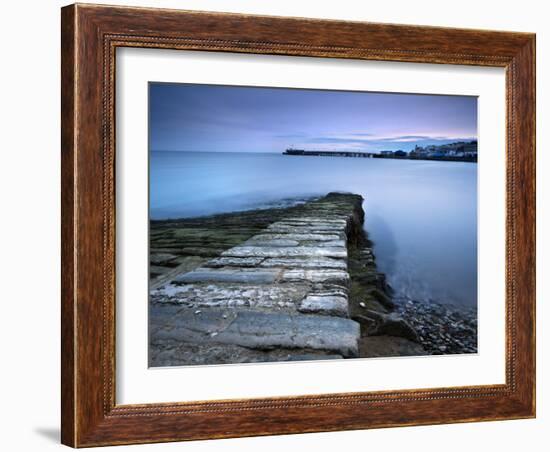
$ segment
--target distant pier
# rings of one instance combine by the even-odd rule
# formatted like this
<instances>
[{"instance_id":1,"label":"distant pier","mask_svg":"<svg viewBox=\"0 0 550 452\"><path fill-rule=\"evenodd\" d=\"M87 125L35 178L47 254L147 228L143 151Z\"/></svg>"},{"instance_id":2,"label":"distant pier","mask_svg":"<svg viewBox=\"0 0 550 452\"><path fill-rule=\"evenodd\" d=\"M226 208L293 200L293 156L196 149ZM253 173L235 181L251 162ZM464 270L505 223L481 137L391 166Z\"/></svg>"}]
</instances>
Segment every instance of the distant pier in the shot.
<instances>
[{"instance_id":1,"label":"distant pier","mask_svg":"<svg viewBox=\"0 0 550 452\"><path fill-rule=\"evenodd\" d=\"M284 155L305 156L311 156L334 157L344 157L367 158L371 158L375 155L372 153L363 152L343 151L330 151L308 150L296 149L288 148L283 153Z\"/></svg>"},{"instance_id":2,"label":"distant pier","mask_svg":"<svg viewBox=\"0 0 550 452\"><path fill-rule=\"evenodd\" d=\"M468 153L462 152L454 154L437 152L425 153L420 153L412 151L408 153L400 150L396 151L382 151L378 153L367 152L345 151L306 150L289 148L282 153L283 155L298 156L336 157L368 158L389 159L416 160L448 161L477 163L477 143L475 152Z\"/></svg>"}]
</instances>

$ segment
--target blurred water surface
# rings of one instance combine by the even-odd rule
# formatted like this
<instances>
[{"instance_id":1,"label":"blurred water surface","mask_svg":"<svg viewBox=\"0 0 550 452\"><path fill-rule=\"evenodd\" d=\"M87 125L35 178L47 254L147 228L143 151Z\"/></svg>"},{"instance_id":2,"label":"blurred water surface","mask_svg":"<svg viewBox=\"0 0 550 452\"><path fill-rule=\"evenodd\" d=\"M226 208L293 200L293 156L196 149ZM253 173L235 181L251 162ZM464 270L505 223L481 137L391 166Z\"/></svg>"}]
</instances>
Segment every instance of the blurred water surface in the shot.
<instances>
[{"instance_id":1,"label":"blurred water surface","mask_svg":"<svg viewBox=\"0 0 550 452\"><path fill-rule=\"evenodd\" d=\"M153 151L150 158L150 216L154 219L192 217L261 207L287 200L327 194L331 191L343 191L361 194L365 198L364 207L366 215L365 228L373 242L379 270L386 273L389 282L399 295L418 300L430 300L474 306L477 302L477 165L472 163L350 158L285 156L281 154L251 153L229 153Z\"/></svg>"}]
</instances>

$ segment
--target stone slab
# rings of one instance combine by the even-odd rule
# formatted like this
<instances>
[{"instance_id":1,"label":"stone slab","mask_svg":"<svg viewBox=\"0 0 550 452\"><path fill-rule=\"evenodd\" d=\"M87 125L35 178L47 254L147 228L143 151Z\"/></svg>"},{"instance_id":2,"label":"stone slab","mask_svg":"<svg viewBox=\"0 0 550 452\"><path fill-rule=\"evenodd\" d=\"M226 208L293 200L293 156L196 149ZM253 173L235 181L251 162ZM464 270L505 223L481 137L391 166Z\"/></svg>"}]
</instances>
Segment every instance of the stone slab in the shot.
<instances>
[{"instance_id":1,"label":"stone slab","mask_svg":"<svg viewBox=\"0 0 550 452\"><path fill-rule=\"evenodd\" d=\"M347 258L347 249L340 247L306 247L302 246L294 247L264 247L238 246L223 252L221 256L244 257L282 257L303 256L322 257Z\"/></svg>"},{"instance_id":2,"label":"stone slab","mask_svg":"<svg viewBox=\"0 0 550 452\"><path fill-rule=\"evenodd\" d=\"M210 307L246 307L257 308L290 309L294 310L312 288L307 284L246 285L238 284L211 284L192 284L178 285L170 284L153 291L150 296L151 303L184 305L191 308Z\"/></svg>"},{"instance_id":3,"label":"stone slab","mask_svg":"<svg viewBox=\"0 0 550 452\"><path fill-rule=\"evenodd\" d=\"M286 239L298 241L317 241L322 242L327 241L340 240L340 234L306 234L284 233L263 233L254 237L258 240L269 240Z\"/></svg>"},{"instance_id":4,"label":"stone slab","mask_svg":"<svg viewBox=\"0 0 550 452\"><path fill-rule=\"evenodd\" d=\"M150 258L149 257L150 264L156 265L168 263L175 260L178 256L170 253L151 253Z\"/></svg>"},{"instance_id":5,"label":"stone slab","mask_svg":"<svg viewBox=\"0 0 550 452\"><path fill-rule=\"evenodd\" d=\"M345 270L347 269L347 264L345 260L325 257L303 258L305 257L296 257L294 258L267 258L259 265L262 267L274 267L314 269L320 269L327 268Z\"/></svg>"},{"instance_id":6,"label":"stone slab","mask_svg":"<svg viewBox=\"0 0 550 452\"><path fill-rule=\"evenodd\" d=\"M249 246L256 246L279 247L289 247L298 246L299 242L295 240L283 239L274 239L268 240L262 239L255 237L251 238L244 243Z\"/></svg>"},{"instance_id":7,"label":"stone slab","mask_svg":"<svg viewBox=\"0 0 550 452\"><path fill-rule=\"evenodd\" d=\"M330 241L327 241L319 243L317 243L313 246L328 247L344 247L346 246L346 242L343 240L334 240Z\"/></svg>"},{"instance_id":8,"label":"stone slab","mask_svg":"<svg viewBox=\"0 0 550 452\"><path fill-rule=\"evenodd\" d=\"M286 233L307 233L330 234L339 233L344 229L339 226L323 225L306 225L300 226L287 224L289 225L274 223L266 229L271 233Z\"/></svg>"},{"instance_id":9,"label":"stone slab","mask_svg":"<svg viewBox=\"0 0 550 452\"><path fill-rule=\"evenodd\" d=\"M207 262L204 266L214 268L227 266L234 267L239 267L243 268L252 267L256 267L261 264L264 258L252 257L243 258L235 257L220 257L211 260Z\"/></svg>"},{"instance_id":10,"label":"stone slab","mask_svg":"<svg viewBox=\"0 0 550 452\"><path fill-rule=\"evenodd\" d=\"M267 350L281 348L322 350L340 354L345 357L356 357L358 353L358 341L360 337L360 325L356 322L346 318L311 314L294 314L248 310L227 310L211 308L199 312L185 308L169 309L171 307L158 305L150 310L151 342L168 340L203 344L212 343L235 345L255 349Z\"/></svg>"},{"instance_id":11,"label":"stone slab","mask_svg":"<svg viewBox=\"0 0 550 452\"><path fill-rule=\"evenodd\" d=\"M325 315L334 315L344 317L348 317L348 300L346 297L330 295L320 295L310 294L303 300L301 302L298 308L298 312L309 313L313 313Z\"/></svg>"},{"instance_id":12,"label":"stone slab","mask_svg":"<svg viewBox=\"0 0 550 452\"><path fill-rule=\"evenodd\" d=\"M199 365L224 364L256 363L313 360L321 360L344 359L341 355L320 350L301 353L294 349L261 350L248 348L235 345L206 343L208 344L186 343L159 339L151 349L149 365L153 367Z\"/></svg>"},{"instance_id":13,"label":"stone slab","mask_svg":"<svg viewBox=\"0 0 550 452\"><path fill-rule=\"evenodd\" d=\"M281 273L280 269L273 269L263 268L259 269L253 268L240 269L226 268L200 268L190 272L180 275L171 281L175 284L202 283L209 282L231 283L254 284L265 284L274 283Z\"/></svg>"},{"instance_id":14,"label":"stone slab","mask_svg":"<svg viewBox=\"0 0 550 452\"><path fill-rule=\"evenodd\" d=\"M327 225L341 228L346 226L347 222L345 219L339 220L322 217L304 217L303 219L299 219L285 218L271 224L276 225L281 224L302 225Z\"/></svg>"},{"instance_id":15,"label":"stone slab","mask_svg":"<svg viewBox=\"0 0 550 452\"><path fill-rule=\"evenodd\" d=\"M284 271L281 277L281 281L289 282L296 281L308 281L314 283L327 283L338 284L346 287L349 283L350 278L347 271L330 269L317 269L313 270L307 269L289 269Z\"/></svg>"}]
</instances>

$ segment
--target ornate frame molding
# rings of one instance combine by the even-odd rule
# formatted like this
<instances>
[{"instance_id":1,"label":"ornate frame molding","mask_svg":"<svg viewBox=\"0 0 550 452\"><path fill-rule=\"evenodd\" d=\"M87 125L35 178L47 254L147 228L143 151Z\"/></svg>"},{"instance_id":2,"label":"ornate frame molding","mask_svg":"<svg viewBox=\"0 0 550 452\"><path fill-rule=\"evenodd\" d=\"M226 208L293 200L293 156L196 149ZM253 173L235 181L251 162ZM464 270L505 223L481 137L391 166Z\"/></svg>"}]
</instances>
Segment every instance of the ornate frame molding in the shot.
<instances>
[{"instance_id":1,"label":"ornate frame molding","mask_svg":"<svg viewBox=\"0 0 550 452\"><path fill-rule=\"evenodd\" d=\"M77 4L62 8L62 382L62 442L73 447L259 435L533 417L535 410L535 36L530 34L256 16L84 5ZM117 47L137 47L288 55L506 67L507 142L506 269L506 383L502 385L235 400L121 406L115 404L115 121L115 68Z\"/></svg>"}]
</instances>

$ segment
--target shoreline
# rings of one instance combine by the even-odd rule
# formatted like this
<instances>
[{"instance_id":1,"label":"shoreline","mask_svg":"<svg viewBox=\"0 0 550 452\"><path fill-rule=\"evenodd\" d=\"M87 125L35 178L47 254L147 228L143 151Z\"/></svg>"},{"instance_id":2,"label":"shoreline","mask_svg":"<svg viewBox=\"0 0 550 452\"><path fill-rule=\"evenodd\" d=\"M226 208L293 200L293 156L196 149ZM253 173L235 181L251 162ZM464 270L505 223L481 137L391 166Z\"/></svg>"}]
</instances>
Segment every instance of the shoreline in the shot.
<instances>
[{"instance_id":1,"label":"shoreline","mask_svg":"<svg viewBox=\"0 0 550 452\"><path fill-rule=\"evenodd\" d=\"M302 205L308 202L314 201L322 197L322 195L313 195L309 196L304 196L283 198L276 201L257 203L253 207L221 212L197 215L185 217L180 216L160 218L149 218L150 223L184 222L189 221L206 219L212 217L235 215L250 213L274 209L282 210Z\"/></svg>"},{"instance_id":2,"label":"shoreline","mask_svg":"<svg viewBox=\"0 0 550 452\"><path fill-rule=\"evenodd\" d=\"M444 354L477 353L477 308L427 301L400 298L395 300L398 312L414 327L418 334L420 342L429 354L437 355Z\"/></svg>"}]
</instances>

